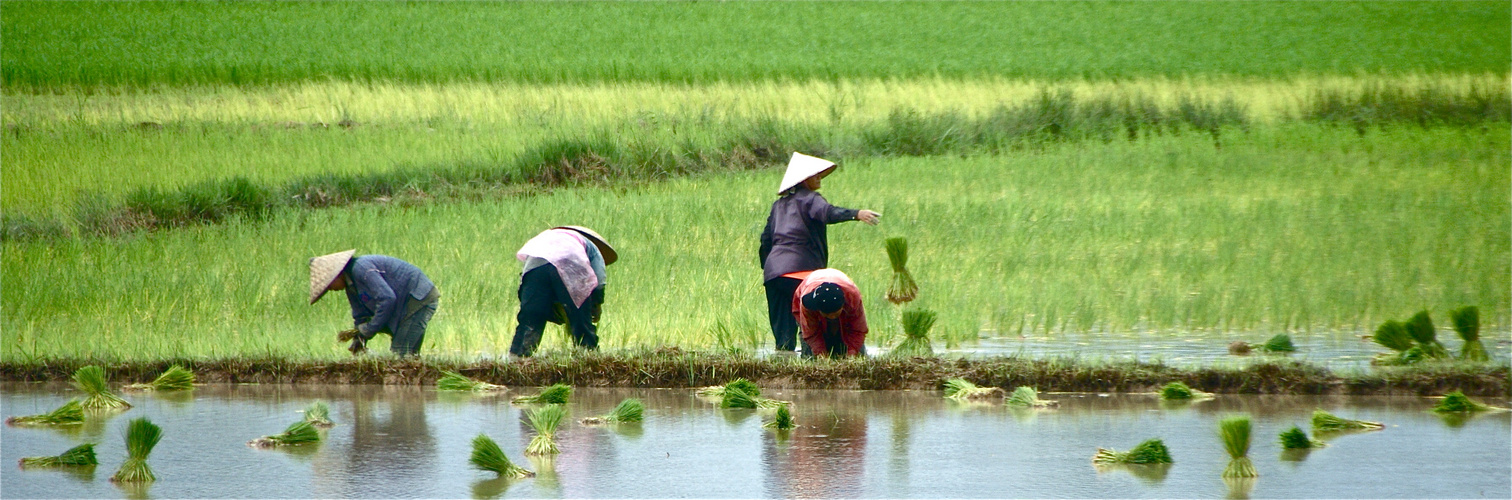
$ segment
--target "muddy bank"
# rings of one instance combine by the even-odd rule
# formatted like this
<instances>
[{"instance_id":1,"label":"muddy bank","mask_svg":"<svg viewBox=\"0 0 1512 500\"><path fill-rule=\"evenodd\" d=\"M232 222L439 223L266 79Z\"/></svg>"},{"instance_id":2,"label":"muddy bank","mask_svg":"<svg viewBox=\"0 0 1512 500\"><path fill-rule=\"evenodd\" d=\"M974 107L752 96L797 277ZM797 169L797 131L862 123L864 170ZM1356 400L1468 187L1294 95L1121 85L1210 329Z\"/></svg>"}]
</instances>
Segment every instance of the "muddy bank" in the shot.
<instances>
[{"instance_id":1,"label":"muddy bank","mask_svg":"<svg viewBox=\"0 0 1512 500\"><path fill-rule=\"evenodd\" d=\"M1149 392L1170 381L1181 381L1200 390L1219 393L1262 394L1436 395L1455 390L1478 396L1504 396L1512 394L1508 365L1458 364L1373 369L1362 373L1338 373L1307 363L1284 361L1239 367L1182 368L1150 363L995 357L968 359L920 358L868 358L837 361L724 355L668 350L635 354L546 355L521 361L495 360L400 359L376 357L337 361L241 358L206 360L168 360L145 362L105 362L94 360L56 360L32 363L0 362L0 379L15 381L69 380L76 368L92 363L107 366L113 385L149 381L174 363L193 370L201 383L327 383L409 385L432 385L446 369L494 384L530 386L564 383L579 386L679 388L721 384L739 376L766 386L780 388L890 390L940 388L946 378L961 377L980 385L1011 389L1025 384L1043 391L1090 392Z\"/></svg>"}]
</instances>

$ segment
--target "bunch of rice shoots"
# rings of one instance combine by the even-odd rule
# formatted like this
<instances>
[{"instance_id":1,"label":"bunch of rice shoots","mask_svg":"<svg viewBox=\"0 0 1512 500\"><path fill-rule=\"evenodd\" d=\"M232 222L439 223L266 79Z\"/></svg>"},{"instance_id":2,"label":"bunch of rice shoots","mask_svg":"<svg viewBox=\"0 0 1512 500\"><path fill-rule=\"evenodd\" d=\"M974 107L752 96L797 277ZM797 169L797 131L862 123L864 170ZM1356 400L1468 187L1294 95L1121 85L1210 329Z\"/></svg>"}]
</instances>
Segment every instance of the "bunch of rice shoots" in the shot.
<instances>
[{"instance_id":1,"label":"bunch of rice shoots","mask_svg":"<svg viewBox=\"0 0 1512 500\"><path fill-rule=\"evenodd\" d=\"M469 391L478 392L507 390L506 386L492 384L475 380L453 371L442 370L443 376L438 379L437 384L438 390L449 391Z\"/></svg>"},{"instance_id":2,"label":"bunch of rice shoots","mask_svg":"<svg viewBox=\"0 0 1512 500\"><path fill-rule=\"evenodd\" d=\"M639 422L643 420L644 405L641 400L634 398L629 398L622 401L608 414L602 416L592 417L586 417L580 421L585 425L592 425L612 423Z\"/></svg>"},{"instance_id":3,"label":"bunch of rice shoots","mask_svg":"<svg viewBox=\"0 0 1512 500\"><path fill-rule=\"evenodd\" d=\"M747 408L752 409L759 408L768 409L779 408L790 402L752 396L743 389L735 386L726 386L720 404L720 408Z\"/></svg>"},{"instance_id":4,"label":"bunch of rice shoots","mask_svg":"<svg viewBox=\"0 0 1512 500\"><path fill-rule=\"evenodd\" d=\"M1436 339L1436 329L1427 310L1423 310L1411 317L1404 325L1407 332L1421 349L1426 357L1440 359L1449 357L1447 349Z\"/></svg>"},{"instance_id":5,"label":"bunch of rice shoots","mask_svg":"<svg viewBox=\"0 0 1512 500\"><path fill-rule=\"evenodd\" d=\"M1259 347L1264 351L1273 353L1282 352L1295 352L1296 348L1288 334L1282 333L1274 336Z\"/></svg>"},{"instance_id":6,"label":"bunch of rice shoots","mask_svg":"<svg viewBox=\"0 0 1512 500\"><path fill-rule=\"evenodd\" d=\"M1099 447L1092 460L1094 464L1169 464L1173 462L1168 450L1161 439L1155 438L1142 442L1128 452L1119 452Z\"/></svg>"},{"instance_id":7,"label":"bunch of rice shoots","mask_svg":"<svg viewBox=\"0 0 1512 500\"><path fill-rule=\"evenodd\" d=\"M1250 445L1251 429L1251 422L1249 417L1245 415L1241 415L1221 419L1219 426L1220 433L1225 449L1232 458L1222 474L1223 478L1238 478L1257 477L1258 473L1247 456Z\"/></svg>"},{"instance_id":8,"label":"bunch of rice shoots","mask_svg":"<svg viewBox=\"0 0 1512 500\"><path fill-rule=\"evenodd\" d=\"M792 417L787 405L782 405L777 410L773 421L763 424L763 427L779 430L791 430L797 426Z\"/></svg>"},{"instance_id":9,"label":"bunch of rice shoots","mask_svg":"<svg viewBox=\"0 0 1512 500\"><path fill-rule=\"evenodd\" d=\"M6 420L6 424L14 426L62 426L83 424L84 418L84 411L78 399L71 399L60 407L46 414L15 417L11 417Z\"/></svg>"},{"instance_id":10,"label":"bunch of rice shoots","mask_svg":"<svg viewBox=\"0 0 1512 500\"><path fill-rule=\"evenodd\" d=\"M901 320L905 338L891 351L892 355L907 357L918 356L929 357L934 355L928 335L937 319L937 313L931 310L916 308L909 308L902 312Z\"/></svg>"},{"instance_id":11,"label":"bunch of rice shoots","mask_svg":"<svg viewBox=\"0 0 1512 500\"><path fill-rule=\"evenodd\" d=\"M530 411L527 422L536 433L528 443L525 451L526 455L553 455L559 453L559 449L555 440L555 434L557 429L567 413L564 404L549 404Z\"/></svg>"},{"instance_id":12,"label":"bunch of rice shoots","mask_svg":"<svg viewBox=\"0 0 1512 500\"><path fill-rule=\"evenodd\" d=\"M302 420L292 424L281 434L266 436L247 442L249 446L260 448L268 448L280 446L297 446L320 442L319 433L310 422Z\"/></svg>"},{"instance_id":13,"label":"bunch of rice shoots","mask_svg":"<svg viewBox=\"0 0 1512 500\"><path fill-rule=\"evenodd\" d=\"M996 387L981 387L962 378L947 379L944 383L944 394L946 398L958 400L974 400L985 399L995 397L1000 398L1004 396L1003 389Z\"/></svg>"},{"instance_id":14,"label":"bunch of rice shoots","mask_svg":"<svg viewBox=\"0 0 1512 500\"><path fill-rule=\"evenodd\" d=\"M85 443L69 449L60 455L47 457L28 457L20 459L19 464L21 468L37 467L82 466L93 466L98 464L93 443Z\"/></svg>"},{"instance_id":15,"label":"bunch of rice shoots","mask_svg":"<svg viewBox=\"0 0 1512 500\"><path fill-rule=\"evenodd\" d=\"M1037 392L1034 388L1027 386L1020 386L1013 391L1006 401L1009 406L1034 408L1032 407L1049 407L1058 405L1057 401L1038 399Z\"/></svg>"},{"instance_id":16,"label":"bunch of rice shoots","mask_svg":"<svg viewBox=\"0 0 1512 500\"><path fill-rule=\"evenodd\" d=\"M495 442L485 434L480 433L472 442L473 449L469 461L476 469L495 472L500 478L524 478L533 477L535 473L515 465Z\"/></svg>"},{"instance_id":17,"label":"bunch of rice shoots","mask_svg":"<svg viewBox=\"0 0 1512 500\"><path fill-rule=\"evenodd\" d=\"M1211 398L1213 394L1193 389L1180 381L1171 381L1160 389L1159 395L1162 400L1171 400L1176 401L1183 400L1204 399Z\"/></svg>"},{"instance_id":18,"label":"bunch of rice shoots","mask_svg":"<svg viewBox=\"0 0 1512 500\"><path fill-rule=\"evenodd\" d=\"M1453 328L1464 342L1460 354L1459 359L1467 361L1486 361L1490 359L1483 344L1479 338L1479 321L1478 308L1474 306L1466 306L1449 312Z\"/></svg>"},{"instance_id":19,"label":"bunch of rice shoots","mask_svg":"<svg viewBox=\"0 0 1512 500\"><path fill-rule=\"evenodd\" d=\"M170 367L151 382L127 385L123 389L148 391L168 391L191 390L195 381L194 373L176 364Z\"/></svg>"},{"instance_id":20,"label":"bunch of rice shoots","mask_svg":"<svg viewBox=\"0 0 1512 500\"><path fill-rule=\"evenodd\" d=\"M1316 408L1311 418L1311 425L1314 432L1360 430L1380 430L1384 428L1383 424L1376 422L1341 418Z\"/></svg>"},{"instance_id":21,"label":"bunch of rice shoots","mask_svg":"<svg viewBox=\"0 0 1512 500\"><path fill-rule=\"evenodd\" d=\"M1299 427L1294 425L1293 427L1279 434L1279 441L1284 449L1302 449L1319 448L1325 446L1325 443L1311 438Z\"/></svg>"},{"instance_id":22,"label":"bunch of rice shoots","mask_svg":"<svg viewBox=\"0 0 1512 500\"><path fill-rule=\"evenodd\" d=\"M333 427L334 423L329 418L329 407L325 402L317 400L313 402L303 411L304 417L304 421L309 423L313 427L324 429Z\"/></svg>"},{"instance_id":23,"label":"bunch of rice shoots","mask_svg":"<svg viewBox=\"0 0 1512 500\"><path fill-rule=\"evenodd\" d=\"M906 268L908 257L908 246L906 238L899 237L885 239L886 249L894 274L886 295L887 300L895 304L900 304L914 300L917 296L918 286Z\"/></svg>"},{"instance_id":24,"label":"bunch of rice shoots","mask_svg":"<svg viewBox=\"0 0 1512 500\"><path fill-rule=\"evenodd\" d=\"M520 404L532 404L563 405L567 403L572 393L572 387L564 384L554 384L544 389L536 395L532 396L521 396L513 399L513 403Z\"/></svg>"},{"instance_id":25,"label":"bunch of rice shoots","mask_svg":"<svg viewBox=\"0 0 1512 500\"><path fill-rule=\"evenodd\" d=\"M1403 352L1413 347L1413 341L1404 324L1398 321L1392 320L1387 320L1378 327L1372 337L1372 341L1378 344L1397 352Z\"/></svg>"},{"instance_id":26,"label":"bunch of rice shoots","mask_svg":"<svg viewBox=\"0 0 1512 500\"><path fill-rule=\"evenodd\" d=\"M111 482L124 483L150 482L156 479L146 460L151 451L158 443L162 436L161 428L151 422L146 418L138 418L131 421L128 425L126 433L126 441L128 456L116 473L111 478Z\"/></svg>"},{"instance_id":27,"label":"bunch of rice shoots","mask_svg":"<svg viewBox=\"0 0 1512 500\"><path fill-rule=\"evenodd\" d=\"M1498 408L1483 404L1472 400L1460 391L1454 391L1447 394L1434 406L1433 411L1439 413L1462 412L1476 412L1493 410Z\"/></svg>"},{"instance_id":28,"label":"bunch of rice shoots","mask_svg":"<svg viewBox=\"0 0 1512 500\"><path fill-rule=\"evenodd\" d=\"M98 366L92 365L80 368L76 371L73 377L75 387L84 392L87 396L81 404L85 409L121 409L130 408L131 405L110 391L107 385L107 379L104 369Z\"/></svg>"}]
</instances>

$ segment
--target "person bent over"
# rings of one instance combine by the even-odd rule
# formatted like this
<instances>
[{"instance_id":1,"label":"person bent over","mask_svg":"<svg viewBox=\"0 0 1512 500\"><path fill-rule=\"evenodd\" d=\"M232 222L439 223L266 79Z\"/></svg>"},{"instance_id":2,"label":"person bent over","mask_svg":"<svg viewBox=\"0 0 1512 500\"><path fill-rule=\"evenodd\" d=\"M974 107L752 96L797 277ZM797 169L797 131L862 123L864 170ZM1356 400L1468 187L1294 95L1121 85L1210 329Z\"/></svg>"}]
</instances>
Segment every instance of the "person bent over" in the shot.
<instances>
[{"instance_id":1,"label":"person bent over","mask_svg":"<svg viewBox=\"0 0 1512 500\"><path fill-rule=\"evenodd\" d=\"M393 338L389 350L401 356L418 354L422 344L429 321L437 309L440 291L418 267L397 258L381 255L354 256L355 249L310 259L311 276L310 303L314 305L328 290L345 290L351 309L355 328L338 332L338 342L351 342L348 349L354 356L366 352L366 342L379 333L388 333Z\"/></svg>"},{"instance_id":2,"label":"person bent over","mask_svg":"<svg viewBox=\"0 0 1512 500\"><path fill-rule=\"evenodd\" d=\"M546 322L565 324L577 346L591 350L597 349L596 325L601 314L606 278L605 267L617 261L617 254L601 235L587 228L576 226L561 226L544 231L531 239L515 255L523 264L519 292L520 308L516 318L518 324L510 349L510 354L519 357L531 356L541 341Z\"/></svg>"},{"instance_id":3,"label":"person bent over","mask_svg":"<svg viewBox=\"0 0 1512 500\"><path fill-rule=\"evenodd\" d=\"M827 355L831 357L856 356L865 356L864 340L868 331L861 295L857 286L842 272L836 269L824 268L809 273L799 285L792 299L791 311L801 330L803 342L803 356Z\"/></svg>"}]
</instances>

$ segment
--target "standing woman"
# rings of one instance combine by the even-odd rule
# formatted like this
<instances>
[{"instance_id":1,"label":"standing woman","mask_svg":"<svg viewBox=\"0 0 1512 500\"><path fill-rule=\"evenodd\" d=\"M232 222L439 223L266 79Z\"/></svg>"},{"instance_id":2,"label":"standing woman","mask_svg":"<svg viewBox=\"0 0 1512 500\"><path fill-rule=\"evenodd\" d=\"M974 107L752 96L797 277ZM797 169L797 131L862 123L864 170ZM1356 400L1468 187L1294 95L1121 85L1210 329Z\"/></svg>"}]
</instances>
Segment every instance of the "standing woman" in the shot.
<instances>
[{"instance_id":1,"label":"standing woman","mask_svg":"<svg viewBox=\"0 0 1512 500\"><path fill-rule=\"evenodd\" d=\"M519 357L530 357L541 341L546 322L561 323L565 320L576 346L591 350L597 349L596 325L600 316L606 280L605 267L617 261L617 253L602 236L588 228L576 226L560 226L539 233L517 251L517 259L523 263L519 294L520 307L517 317L517 327L510 349L510 354ZM565 317L558 317L558 306Z\"/></svg>"},{"instance_id":2,"label":"standing woman","mask_svg":"<svg viewBox=\"0 0 1512 500\"><path fill-rule=\"evenodd\" d=\"M827 160L794 152L778 190L780 197L774 202L762 236L759 257L761 263L771 325L777 352L791 354L797 347L797 323L792 312L792 301L799 285L809 272L828 267L827 225L854 220L876 225L880 214L870 210L855 210L831 205L817 191L821 186L821 179L835 170L837 165Z\"/></svg>"},{"instance_id":3,"label":"standing woman","mask_svg":"<svg viewBox=\"0 0 1512 500\"><path fill-rule=\"evenodd\" d=\"M345 290L348 299L355 327L338 333L338 342L350 341L349 351L356 355L366 352L366 342L379 333L389 333L392 338L389 350L400 356L416 355L421 347L429 321L437 309L440 291L423 272L413 265L397 258L381 255L355 256L355 249L310 259L310 303L314 304L329 290Z\"/></svg>"}]
</instances>

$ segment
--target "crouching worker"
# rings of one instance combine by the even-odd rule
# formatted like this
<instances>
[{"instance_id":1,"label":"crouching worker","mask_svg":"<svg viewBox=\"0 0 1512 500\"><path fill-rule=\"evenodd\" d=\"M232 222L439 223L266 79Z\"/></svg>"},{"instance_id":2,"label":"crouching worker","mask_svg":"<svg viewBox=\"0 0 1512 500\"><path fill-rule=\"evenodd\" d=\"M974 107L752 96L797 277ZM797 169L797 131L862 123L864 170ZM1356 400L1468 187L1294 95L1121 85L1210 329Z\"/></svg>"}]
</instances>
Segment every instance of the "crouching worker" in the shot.
<instances>
[{"instance_id":1,"label":"crouching worker","mask_svg":"<svg viewBox=\"0 0 1512 500\"><path fill-rule=\"evenodd\" d=\"M617 254L601 235L587 228L575 226L561 226L544 231L525 243L516 256L523 264L519 293L520 308L516 318L518 324L509 353L520 358L531 356L541 341L546 322L565 323L576 345L589 350L597 349L596 325L601 313L606 280L605 267L617 261Z\"/></svg>"},{"instance_id":2,"label":"crouching worker","mask_svg":"<svg viewBox=\"0 0 1512 500\"><path fill-rule=\"evenodd\" d=\"M311 278L310 303L314 305L328 290L345 290L351 309L355 327L338 333L338 342L351 342L348 349L354 356L366 352L366 343L379 333L388 333L393 338L389 350L401 356L417 354L422 344L429 321L437 309L440 292L427 276L415 266L397 258L380 255L366 255L353 258L355 249L310 259Z\"/></svg>"},{"instance_id":3,"label":"crouching worker","mask_svg":"<svg viewBox=\"0 0 1512 500\"><path fill-rule=\"evenodd\" d=\"M792 300L792 313L800 328L803 341L802 356L826 355L832 357L855 356L865 356L864 340L868 331L861 295L857 286L842 271L826 268L816 270L808 274L799 285Z\"/></svg>"}]
</instances>

